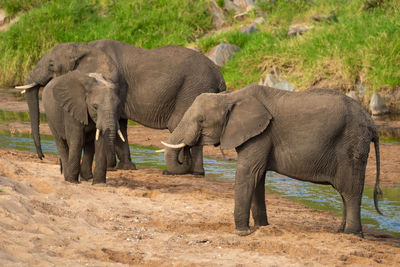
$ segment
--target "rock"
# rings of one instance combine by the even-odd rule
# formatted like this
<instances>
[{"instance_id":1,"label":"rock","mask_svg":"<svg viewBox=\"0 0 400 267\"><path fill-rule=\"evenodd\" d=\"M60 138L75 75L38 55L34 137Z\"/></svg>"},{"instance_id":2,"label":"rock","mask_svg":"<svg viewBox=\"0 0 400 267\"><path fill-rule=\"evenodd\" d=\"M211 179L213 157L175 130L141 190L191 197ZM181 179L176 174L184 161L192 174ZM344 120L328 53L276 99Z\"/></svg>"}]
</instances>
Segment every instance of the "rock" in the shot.
<instances>
[{"instance_id":1,"label":"rock","mask_svg":"<svg viewBox=\"0 0 400 267\"><path fill-rule=\"evenodd\" d=\"M209 11L211 14L212 19L214 26L218 29L224 26L226 23L224 12L218 5L214 0L210 2Z\"/></svg>"},{"instance_id":2,"label":"rock","mask_svg":"<svg viewBox=\"0 0 400 267\"><path fill-rule=\"evenodd\" d=\"M206 55L209 58L219 67L223 66L226 62L226 61L230 59L233 54L239 51L240 51L240 47L227 43L222 43L212 48Z\"/></svg>"},{"instance_id":3,"label":"rock","mask_svg":"<svg viewBox=\"0 0 400 267\"><path fill-rule=\"evenodd\" d=\"M258 31L258 28L256 23L252 23L252 24L245 26L240 29L241 32L245 34L250 34Z\"/></svg>"},{"instance_id":4,"label":"rock","mask_svg":"<svg viewBox=\"0 0 400 267\"><path fill-rule=\"evenodd\" d=\"M276 80L273 75L274 74L268 73L264 81L261 77L261 79L259 83L259 85L269 86L270 87L274 87L275 82L276 84Z\"/></svg>"},{"instance_id":5,"label":"rock","mask_svg":"<svg viewBox=\"0 0 400 267\"><path fill-rule=\"evenodd\" d=\"M254 21L255 24L260 24L264 22L265 21L264 17L257 17Z\"/></svg>"},{"instance_id":6,"label":"rock","mask_svg":"<svg viewBox=\"0 0 400 267\"><path fill-rule=\"evenodd\" d=\"M292 25L289 27L288 36L290 37L294 37L298 35L301 35L310 30L315 26L309 25Z\"/></svg>"},{"instance_id":7,"label":"rock","mask_svg":"<svg viewBox=\"0 0 400 267\"><path fill-rule=\"evenodd\" d=\"M289 83L290 82L284 81L280 81L282 82L275 83L272 87L279 89L294 92L292 91L296 91L295 90L294 86Z\"/></svg>"},{"instance_id":8,"label":"rock","mask_svg":"<svg viewBox=\"0 0 400 267\"><path fill-rule=\"evenodd\" d=\"M282 90L291 91L295 91L295 90L294 86L287 81L281 78L279 69L276 67L274 70L267 74L267 75L264 81L262 78L259 83L259 85L262 85L271 87L276 88Z\"/></svg>"},{"instance_id":9,"label":"rock","mask_svg":"<svg viewBox=\"0 0 400 267\"><path fill-rule=\"evenodd\" d=\"M369 107L372 114L373 115L382 115L388 113L389 111L384 101L381 96L377 93L374 93L371 98L370 104Z\"/></svg>"},{"instance_id":10,"label":"rock","mask_svg":"<svg viewBox=\"0 0 400 267\"><path fill-rule=\"evenodd\" d=\"M224 4L227 9L231 9L235 10L235 12L249 11L253 9L255 6L255 1L253 0L225 0L224 3Z\"/></svg>"},{"instance_id":11,"label":"rock","mask_svg":"<svg viewBox=\"0 0 400 267\"><path fill-rule=\"evenodd\" d=\"M331 11L329 15L321 15L315 14L310 16L311 19L318 22L338 22L337 16L335 11Z\"/></svg>"},{"instance_id":12,"label":"rock","mask_svg":"<svg viewBox=\"0 0 400 267\"><path fill-rule=\"evenodd\" d=\"M0 9L0 26L6 23L7 14L6 13L4 10Z\"/></svg>"},{"instance_id":13,"label":"rock","mask_svg":"<svg viewBox=\"0 0 400 267\"><path fill-rule=\"evenodd\" d=\"M346 95L351 98L360 103L361 103L358 93L355 91L351 91L346 94Z\"/></svg>"}]
</instances>

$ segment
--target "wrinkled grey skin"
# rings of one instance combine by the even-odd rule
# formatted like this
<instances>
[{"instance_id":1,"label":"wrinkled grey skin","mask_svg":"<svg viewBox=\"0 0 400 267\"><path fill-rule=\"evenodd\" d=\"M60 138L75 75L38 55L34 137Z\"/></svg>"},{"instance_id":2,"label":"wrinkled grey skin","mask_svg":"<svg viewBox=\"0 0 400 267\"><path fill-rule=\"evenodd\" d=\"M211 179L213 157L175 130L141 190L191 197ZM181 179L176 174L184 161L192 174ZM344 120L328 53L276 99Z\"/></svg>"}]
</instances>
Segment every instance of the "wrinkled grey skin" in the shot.
<instances>
[{"instance_id":1,"label":"wrinkled grey skin","mask_svg":"<svg viewBox=\"0 0 400 267\"><path fill-rule=\"evenodd\" d=\"M113 60L103 52L86 44L70 43L64 43L56 46L52 49L39 61L26 80L26 84L37 83L34 87L26 90L26 95L31 121L32 134L37 152L40 159L44 157L41 149L39 131L39 100L38 93L40 87L45 86L53 79L74 70L78 70L83 73L101 73L103 77L113 83L118 87L119 97L123 103L126 96L126 89L123 78L119 74L117 67ZM115 153L113 147L110 153ZM114 160L111 157L110 161Z\"/></svg>"},{"instance_id":2,"label":"wrinkled grey skin","mask_svg":"<svg viewBox=\"0 0 400 267\"><path fill-rule=\"evenodd\" d=\"M94 74L87 75L78 71L74 71L55 78L49 82L43 90L42 99L48 123L55 140L61 159L61 164L64 175L66 181L73 183L79 183L78 176L80 175L82 180L88 180L94 177L93 184L100 183L105 183L107 166L106 151L114 148L115 144L116 131L119 115L119 97L117 89L114 84L103 79L102 75ZM93 175L92 173L92 165L94 153L97 158ZM95 142L95 136L96 128L100 130L99 138ZM84 150L84 154L81 165L82 148Z\"/></svg>"},{"instance_id":3,"label":"wrinkled grey skin","mask_svg":"<svg viewBox=\"0 0 400 267\"><path fill-rule=\"evenodd\" d=\"M76 69L85 73L92 72L102 73L105 77L117 83L121 88L121 99L123 110L120 122L121 131L127 141L126 127L128 118L150 128L163 129L167 128L171 131L177 126L185 111L199 94L206 92L216 92L225 91L225 82L218 68L205 56L195 51L186 48L175 46L167 46L152 50L139 48L121 42L110 40L100 40L87 43L70 43L58 45L43 57L30 74L26 82L27 84L35 82L43 86L53 77L61 75ZM39 136L35 136L38 123L38 92L39 86L27 91L27 95L35 144L40 144ZM135 165L131 161L128 142L122 142L117 139L116 146L116 151L120 161L117 168L124 169L135 169ZM201 145L191 148L193 160L190 167L185 172L204 174ZM36 145L39 157L42 157L40 146Z\"/></svg>"},{"instance_id":4,"label":"wrinkled grey skin","mask_svg":"<svg viewBox=\"0 0 400 267\"><path fill-rule=\"evenodd\" d=\"M221 145L222 149L235 148L238 154L238 161L235 182L235 207L234 214L236 229L240 235L250 234L249 222L250 208L256 227L268 225L264 187L266 171L273 171L300 180L333 186L342 196L344 207L340 231L362 235L362 229L360 217L360 207L364 184L366 167L370 146L370 142L374 142L377 162L377 174L374 195L375 206L378 212L377 197L381 192L379 186L379 141L376 127L369 115L357 102L342 94L323 89L315 89L304 92L289 92L262 86L250 85L241 90L226 94L203 94L198 96L168 140L168 144L205 145ZM178 154L173 149L166 149L166 158L169 153ZM181 165L175 158L175 165ZM170 161L169 168L174 165Z\"/></svg>"}]
</instances>

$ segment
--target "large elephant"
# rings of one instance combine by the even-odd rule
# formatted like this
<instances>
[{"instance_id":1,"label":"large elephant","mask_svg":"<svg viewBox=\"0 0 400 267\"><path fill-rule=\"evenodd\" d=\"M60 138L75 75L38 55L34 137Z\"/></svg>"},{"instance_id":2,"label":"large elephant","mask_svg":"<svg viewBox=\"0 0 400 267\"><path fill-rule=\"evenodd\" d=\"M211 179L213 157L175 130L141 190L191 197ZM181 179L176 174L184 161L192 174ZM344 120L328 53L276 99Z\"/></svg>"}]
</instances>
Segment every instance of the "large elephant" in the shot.
<instances>
[{"instance_id":1,"label":"large elephant","mask_svg":"<svg viewBox=\"0 0 400 267\"><path fill-rule=\"evenodd\" d=\"M121 92L127 95L122 97L123 114L120 122L121 130L126 138L126 131L127 119L137 122L145 126L158 129L168 128L171 132L177 126L187 108L191 105L197 95L206 92L211 92L215 93L225 91L226 87L224 79L215 64L202 54L187 48L176 46L168 46L155 49L145 49L132 46L122 42L110 40L99 40L88 43L73 43L61 44L55 47L43 57L30 74L26 82L28 104L32 119L32 123L35 144L39 144L39 138L35 136L38 118L37 90L39 85L45 85L52 77L61 75L75 69L85 72L97 72L114 81L122 88ZM135 169L135 165L131 162L128 143L117 141L116 151L120 161L117 167L123 169ZM191 150L192 165L185 172L204 174L201 146L194 146ZM38 149L39 158L42 154Z\"/></svg>"},{"instance_id":2,"label":"large elephant","mask_svg":"<svg viewBox=\"0 0 400 267\"><path fill-rule=\"evenodd\" d=\"M105 183L107 166L106 151L114 148L120 113L118 89L115 84L105 79L101 74L93 73L87 75L78 71L73 71L53 79L46 85L43 91L42 100L49 126L54 137L61 160L61 165L64 172L65 180L74 183L78 183L78 179L79 173L82 180L88 180L93 177L93 184L100 183ZM97 158L93 175L92 173L92 165L94 153ZM81 163L82 148L84 151L84 155Z\"/></svg>"},{"instance_id":3,"label":"large elephant","mask_svg":"<svg viewBox=\"0 0 400 267\"><path fill-rule=\"evenodd\" d=\"M364 184L366 167L371 141L375 144L377 172L374 194L375 207L380 214L377 204L377 196L381 194L379 186L379 140L376 127L369 115L358 103L343 94L324 89L315 89L304 92L290 92L257 85L250 85L240 90L227 94L203 94L197 97L165 144L172 147L166 149L165 159L169 162L168 167L181 164L168 154L176 155L177 148L197 145L220 144L222 149L236 148L238 158L235 182L235 207L234 214L236 229L240 235L250 234L249 222L250 208L256 226L268 225L265 201L265 191L264 187L266 171L273 171L299 180L331 185L339 192L343 200L343 219L340 230L346 233L362 234L360 215L360 207Z\"/></svg>"}]
</instances>

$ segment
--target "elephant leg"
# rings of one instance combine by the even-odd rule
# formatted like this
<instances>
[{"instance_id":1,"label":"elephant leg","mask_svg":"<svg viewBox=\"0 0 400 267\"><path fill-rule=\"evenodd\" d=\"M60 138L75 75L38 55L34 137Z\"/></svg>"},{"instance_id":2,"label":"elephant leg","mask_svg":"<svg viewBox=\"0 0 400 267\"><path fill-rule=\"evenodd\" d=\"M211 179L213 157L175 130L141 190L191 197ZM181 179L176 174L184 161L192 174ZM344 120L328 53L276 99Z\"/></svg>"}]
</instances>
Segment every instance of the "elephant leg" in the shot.
<instances>
[{"instance_id":1,"label":"elephant leg","mask_svg":"<svg viewBox=\"0 0 400 267\"><path fill-rule=\"evenodd\" d=\"M203 146L194 146L191 148L192 160L192 171L194 175L200 175L204 176L205 173L203 165Z\"/></svg>"},{"instance_id":2,"label":"elephant leg","mask_svg":"<svg viewBox=\"0 0 400 267\"><path fill-rule=\"evenodd\" d=\"M82 146L83 148L82 142L80 142L76 140L73 145L69 145L69 153L68 162L66 168L66 181L73 183L79 183L80 163L81 156L82 152Z\"/></svg>"},{"instance_id":3,"label":"elephant leg","mask_svg":"<svg viewBox=\"0 0 400 267\"><path fill-rule=\"evenodd\" d=\"M266 132L236 148L238 155L237 167L235 179L235 202L234 215L236 230L239 235L247 235L252 232L249 227L250 208L252 208L253 216L256 226L264 225L268 225L265 202L265 190L264 192L265 175L267 168L268 156L271 148L271 144Z\"/></svg>"},{"instance_id":4,"label":"elephant leg","mask_svg":"<svg viewBox=\"0 0 400 267\"><path fill-rule=\"evenodd\" d=\"M338 170L337 175L340 175L341 179L336 179L337 183L335 187L341 195L343 200L343 219L341 227L343 227L343 232L346 233L356 234L357 235L363 237L361 219L361 203L364 186L365 173L366 161L359 159L350 159L345 162L341 164L341 168ZM347 178L348 175L352 175Z\"/></svg>"},{"instance_id":5,"label":"elephant leg","mask_svg":"<svg viewBox=\"0 0 400 267\"><path fill-rule=\"evenodd\" d=\"M337 231L339 233L343 233L346 225L346 203L344 199L343 195L341 195L343 204L343 210L342 221Z\"/></svg>"},{"instance_id":6,"label":"elephant leg","mask_svg":"<svg viewBox=\"0 0 400 267\"><path fill-rule=\"evenodd\" d=\"M117 137L116 144L116 151L119 161L117 167L117 169L130 170L137 170L136 165L132 162L130 152L128 139L127 130L127 119L120 119L119 123L120 125L120 129L124 137L125 141L124 143L121 139L121 138Z\"/></svg>"},{"instance_id":7,"label":"elephant leg","mask_svg":"<svg viewBox=\"0 0 400 267\"><path fill-rule=\"evenodd\" d=\"M254 225L255 227L264 226L268 225L267 214L265 200L265 176L266 172L262 172L264 173L261 173L261 177L258 178L259 181L254 191L254 193L252 199L251 209L252 215L254 221Z\"/></svg>"},{"instance_id":8,"label":"elephant leg","mask_svg":"<svg viewBox=\"0 0 400 267\"><path fill-rule=\"evenodd\" d=\"M107 151L106 147L107 145L103 135L96 141L95 142L95 165L92 184L104 184L106 183L107 161Z\"/></svg>"},{"instance_id":9,"label":"elephant leg","mask_svg":"<svg viewBox=\"0 0 400 267\"><path fill-rule=\"evenodd\" d=\"M66 168L66 181L73 183L79 183L79 177L81 161L82 151L84 143L84 129L82 125L70 116L65 116L65 123L64 121L66 137L69 150L68 156L68 160Z\"/></svg>"},{"instance_id":10,"label":"elephant leg","mask_svg":"<svg viewBox=\"0 0 400 267\"><path fill-rule=\"evenodd\" d=\"M59 138L55 136L54 135L58 153L59 151L61 162L60 161L61 167L61 173L65 174L64 175L64 179L66 180L66 171L67 171L66 167L68 163L68 157L69 151L67 143L66 144L65 140Z\"/></svg>"},{"instance_id":11,"label":"elephant leg","mask_svg":"<svg viewBox=\"0 0 400 267\"><path fill-rule=\"evenodd\" d=\"M87 181L93 178L92 167L94 154L95 152L94 142L93 138L90 138L86 140L85 139L84 152L82 160L80 172L80 176L81 180L86 181Z\"/></svg>"}]
</instances>

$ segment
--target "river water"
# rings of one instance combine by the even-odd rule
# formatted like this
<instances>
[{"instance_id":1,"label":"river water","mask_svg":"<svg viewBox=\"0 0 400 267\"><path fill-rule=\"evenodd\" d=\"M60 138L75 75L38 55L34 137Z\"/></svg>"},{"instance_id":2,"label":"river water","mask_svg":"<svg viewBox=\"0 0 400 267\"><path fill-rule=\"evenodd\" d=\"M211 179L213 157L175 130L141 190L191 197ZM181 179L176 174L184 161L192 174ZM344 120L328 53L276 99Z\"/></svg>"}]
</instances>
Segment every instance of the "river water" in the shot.
<instances>
[{"instance_id":1,"label":"river water","mask_svg":"<svg viewBox=\"0 0 400 267\"><path fill-rule=\"evenodd\" d=\"M330 211L337 216L341 216L342 212L342 201L339 193L330 186L298 181L273 172L268 172L266 178L266 188L267 192L275 193L292 200L306 205L312 208ZM371 228L389 233L400 238L400 187L383 189L384 197L379 203L381 210L385 216L381 216L375 211L373 201L373 187L365 186L362 202L362 224ZM138 166L156 168L161 169L165 168L163 156L162 154L155 153L156 147L148 147L135 145L131 145L131 157ZM207 177L218 179L229 179L233 180L235 176L236 162L205 157L204 162ZM31 151L31 152L36 153L34 145L30 135L24 134L12 134L6 130L0 133L0 147ZM57 154L56 145L51 136L41 135L43 153Z\"/></svg>"}]
</instances>

